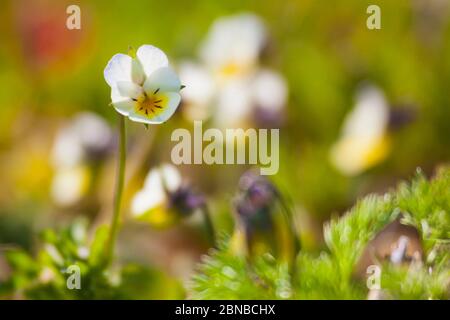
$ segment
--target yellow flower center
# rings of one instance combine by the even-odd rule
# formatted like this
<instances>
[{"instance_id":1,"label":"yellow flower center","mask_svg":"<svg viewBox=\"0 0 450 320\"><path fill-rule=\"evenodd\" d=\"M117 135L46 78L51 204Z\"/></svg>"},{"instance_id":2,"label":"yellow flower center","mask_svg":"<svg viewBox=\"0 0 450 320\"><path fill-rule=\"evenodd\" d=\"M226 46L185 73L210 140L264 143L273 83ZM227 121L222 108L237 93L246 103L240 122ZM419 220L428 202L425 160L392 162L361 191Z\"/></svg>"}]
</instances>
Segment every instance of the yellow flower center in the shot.
<instances>
[{"instance_id":1,"label":"yellow flower center","mask_svg":"<svg viewBox=\"0 0 450 320\"><path fill-rule=\"evenodd\" d=\"M135 109L137 113L146 116L150 118L156 116L161 113L167 103L168 99L164 94L159 92L159 88L150 95L145 93L139 97L136 101Z\"/></svg>"},{"instance_id":2,"label":"yellow flower center","mask_svg":"<svg viewBox=\"0 0 450 320\"><path fill-rule=\"evenodd\" d=\"M232 63L232 62L225 65L223 66L220 71L222 75L226 77L228 76L232 76L238 73L239 73L240 69L241 69L240 66L235 63Z\"/></svg>"}]
</instances>

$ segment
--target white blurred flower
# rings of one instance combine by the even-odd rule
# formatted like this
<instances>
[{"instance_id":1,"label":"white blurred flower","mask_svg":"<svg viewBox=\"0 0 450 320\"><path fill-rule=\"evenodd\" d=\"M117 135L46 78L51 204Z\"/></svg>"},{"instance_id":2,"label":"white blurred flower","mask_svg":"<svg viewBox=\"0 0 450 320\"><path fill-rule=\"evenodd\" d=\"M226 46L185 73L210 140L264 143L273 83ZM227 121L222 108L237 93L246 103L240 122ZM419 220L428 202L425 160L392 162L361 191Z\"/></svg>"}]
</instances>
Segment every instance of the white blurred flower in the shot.
<instances>
[{"instance_id":1,"label":"white blurred flower","mask_svg":"<svg viewBox=\"0 0 450 320\"><path fill-rule=\"evenodd\" d=\"M385 159L390 149L390 144L387 134L387 130L389 118L389 108L383 92L379 89L373 86L369 86L364 88L357 94L357 102L355 107L345 119L340 138L332 147L330 155L332 163L343 173L347 175L356 175L377 164Z\"/></svg>"},{"instance_id":2,"label":"white blurred flower","mask_svg":"<svg viewBox=\"0 0 450 320\"><path fill-rule=\"evenodd\" d=\"M287 86L285 81L279 74L267 69L262 69L246 77L237 78L227 84L222 86L217 95L217 103L215 117L215 123L223 127L230 127L247 126L251 121L262 120L261 122L275 122L282 112L287 100ZM264 119L256 119L263 113Z\"/></svg>"},{"instance_id":3,"label":"white blurred flower","mask_svg":"<svg viewBox=\"0 0 450 320\"><path fill-rule=\"evenodd\" d=\"M263 69L257 73L253 82L253 98L256 106L263 109L271 111L281 111L286 104L288 95L287 84L284 78L279 74L273 71L267 69Z\"/></svg>"},{"instance_id":4,"label":"white blurred flower","mask_svg":"<svg viewBox=\"0 0 450 320\"><path fill-rule=\"evenodd\" d=\"M134 217L149 220L153 225L160 226L164 226L172 222L172 217L167 216L165 208L168 201L168 192L175 192L181 185L182 180L179 171L172 165L168 164L164 164L159 167L150 171L145 180L143 188L134 196L131 206L131 211Z\"/></svg>"},{"instance_id":5,"label":"white blurred flower","mask_svg":"<svg viewBox=\"0 0 450 320\"><path fill-rule=\"evenodd\" d=\"M185 113L189 120L203 120L212 116L216 125L223 128L236 127L245 127L253 124L265 126L278 125L287 99L287 85L282 76L270 70L261 68L259 64L261 52L267 41L267 34L264 24L255 14L242 13L236 15L220 18L213 24L200 50L200 56L202 64L184 63L181 68L181 77L188 86L182 91Z\"/></svg>"},{"instance_id":6,"label":"white blurred flower","mask_svg":"<svg viewBox=\"0 0 450 320\"><path fill-rule=\"evenodd\" d=\"M241 78L222 86L217 96L216 109L214 116L215 123L221 127L227 127L225 128L234 127L245 126L245 122L249 120L253 108L253 104L250 79L246 78Z\"/></svg>"},{"instance_id":7,"label":"white blurred flower","mask_svg":"<svg viewBox=\"0 0 450 320\"><path fill-rule=\"evenodd\" d=\"M207 66L216 72L220 78L226 78L230 76L239 75L248 71L258 64L259 56L266 42L266 31L263 23L256 15L247 13L221 18L216 21L211 28L200 50L200 56Z\"/></svg>"},{"instance_id":8,"label":"white blurred flower","mask_svg":"<svg viewBox=\"0 0 450 320\"><path fill-rule=\"evenodd\" d=\"M69 206L79 201L84 196L88 189L90 177L90 173L87 162L105 154L113 142L113 135L111 130L107 123L100 117L93 113L83 112L78 115L58 132L56 136L52 151L52 160L55 171L51 187L51 195L55 203L62 206Z\"/></svg>"},{"instance_id":9,"label":"white blurred flower","mask_svg":"<svg viewBox=\"0 0 450 320\"><path fill-rule=\"evenodd\" d=\"M209 70L196 63L186 61L180 64L179 69L180 78L182 82L188 84L182 91L181 94L183 102L183 112L186 117L191 120L205 120L212 114L212 102L217 89L212 75Z\"/></svg>"},{"instance_id":10,"label":"white blurred flower","mask_svg":"<svg viewBox=\"0 0 450 320\"><path fill-rule=\"evenodd\" d=\"M87 167L83 166L78 166L74 167L61 168L57 170L53 178L51 189L51 195L55 203L62 206L69 206L79 201L87 191L89 183L89 179L90 175Z\"/></svg>"},{"instance_id":11,"label":"white blurred flower","mask_svg":"<svg viewBox=\"0 0 450 320\"><path fill-rule=\"evenodd\" d=\"M90 153L97 154L105 150L110 146L113 136L111 129L105 121L94 113L84 112L79 114L66 126L62 128L56 137L52 152L53 163L55 167L71 167L77 165L88 158Z\"/></svg>"},{"instance_id":12,"label":"white blurred flower","mask_svg":"<svg viewBox=\"0 0 450 320\"><path fill-rule=\"evenodd\" d=\"M190 186L183 183L182 178L177 168L169 164L164 164L159 167L151 170L145 180L142 190L138 191L132 200L131 211L134 217L140 220L146 221L155 227L161 228L170 226L184 217L188 216L204 205L204 199L203 195L194 192Z\"/></svg>"},{"instance_id":13,"label":"white blurred flower","mask_svg":"<svg viewBox=\"0 0 450 320\"><path fill-rule=\"evenodd\" d=\"M137 50L135 59L128 55L122 54L115 54L108 63L104 71L104 76L106 81L111 88L111 97L114 108L121 114L128 117L133 121L149 124L157 124L162 123L169 119L177 109L181 99L179 92L181 88L181 84L177 75L169 66L168 58L162 50L150 45L143 45Z\"/></svg>"}]
</instances>

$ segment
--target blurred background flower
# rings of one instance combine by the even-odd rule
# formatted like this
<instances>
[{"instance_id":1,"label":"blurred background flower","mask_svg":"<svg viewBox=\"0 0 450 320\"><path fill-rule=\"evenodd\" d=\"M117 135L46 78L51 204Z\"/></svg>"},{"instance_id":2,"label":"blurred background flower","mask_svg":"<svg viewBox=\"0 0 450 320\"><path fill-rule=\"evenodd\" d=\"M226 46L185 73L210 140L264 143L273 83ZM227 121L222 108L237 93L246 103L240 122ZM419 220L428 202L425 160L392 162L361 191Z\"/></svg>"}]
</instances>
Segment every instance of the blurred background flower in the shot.
<instances>
[{"instance_id":1,"label":"blurred background flower","mask_svg":"<svg viewBox=\"0 0 450 320\"><path fill-rule=\"evenodd\" d=\"M183 92L183 101L186 115L188 119L207 119L212 116L215 125L225 128L257 126L280 126L283 111L287 98L287 85L282 76L274 71L262 67L260 62L262 53L268 42L268 35L264 23L258 15L247 13L242 13L231 16L219 18L214 22L200 48L199 62L184 62L180 67L181 81L188 84Z\"/></svg>"},{"instance_id":2,"label":"blurred background flower","mask_svg":"<svg viewBox=\"0 0 450 320\"><path fill-rule=\"evenodd\" d=\"M52 151L52 162L55 172L53 179L51 190L52 197L56 204L63 206L73 205L77 202L89 191L89 187L93 178L93 171L98 164L110 153L114 143L114 136L108 124L100 117L92 113L84 112L75 116L75 118L57 132Z\"/></svg>"},{"instance_id":3,"label":"blurred background flower","mask_svg":"<svg viewBox=\"0 0 450 320\"><path fill-rule=\"evenodd\" d=\"M205 204L204 199L201 195L197 194L183 181L179 172L173 165L168 164L164 164L160 167L151 170L145 180L143 189L137 192L132 201L131 207L131 211L134 216L140 219L148 221L151 225L158 228L171 226L176 222L184 217L187 217L195 211L202 208Z\"/></svg>"},{"instance_id":4,"label":"blurred background flower","mask_svg":"<svg viewBox=\"0 0 450 320\"><path fill-rule=\"evenodd\" d=\"M365 87L358 93L356 106L346 118L344 122L341 137L331 149L331 160L336 167L345 174L352 175L358 174L367 169L377 164L385 159L390 149L390 143L387 137L387 130L389 115L389 107L382 92L378 89L374 87Z\"/></svg>"},{"instance_id":5,"label":"blurred background flower","mask_svg":"<svg viewBox=\"0 0 450 320\"><path fill-rule=\"evenodd\" d=\"M279 258L284 261L292 263L299 248L298 238L291 212L287 212L288 208L275 186L268 180L264 176L260 176L253 171L247 171L240 179L238 192L234 201L234 209L236 217L236 223L234 233L231 240L231 250L237 254L245 256L251 259L264 254L269 253Z\"/></svg>"}]
</instances>

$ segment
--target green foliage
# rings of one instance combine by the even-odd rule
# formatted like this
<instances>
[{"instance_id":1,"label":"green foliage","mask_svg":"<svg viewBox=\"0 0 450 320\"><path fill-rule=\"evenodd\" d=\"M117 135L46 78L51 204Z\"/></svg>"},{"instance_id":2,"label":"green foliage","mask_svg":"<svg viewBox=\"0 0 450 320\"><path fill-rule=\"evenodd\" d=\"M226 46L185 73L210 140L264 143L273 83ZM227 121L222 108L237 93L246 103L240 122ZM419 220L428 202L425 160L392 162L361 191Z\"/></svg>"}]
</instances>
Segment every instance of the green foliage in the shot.
<instances>
[{"instance_id":1,"label":"green foliage","mask_svg":"<svg viewBox=\"0 0 450 320\"><path fill-rule=\"evenodd\" d=\"M192 290L190 298L199 299L278 299L289 298L292 293L290 277L287 263L278 263L271 255L267 254L255 258L254 262L251 266L244 258L229 254L228 241L223 241L217 250L212 250L209 256L204 256L203 261L199 268L199 272L194 276L190 285Z\"/></svg>"},{"instance_id":2,"label":"green foliage","mask_svg":"<svg viewBox=\"0 0 450 320\"><path fill-rule=\"evenodd\" d=\"M229 238L222 240L220 246L205 256L189 286L189 297L196 299L366 299L368 292L365 282L354 277L356 264L368 242L382 229L401 214L403 223L415 226L419 231L423 241L425 256L424 263L398 266L387 263L382 267L381 285L388 298L403 299L445 299L449 297L450 275L449 244L450 224L450 168L440 169L435 178L430 182L419 172L411 184L403 183L395 190L382 196L370 195L359 201L351 210L341 217L333 219L325 226L324 235L328 250L316 255L302 250L297 258L295 271L290 270L287 263L278 261L268 253L254 258L251 262L245 257L232 254L229 245ZM103 253L107 239L108 227L99 227L90 245L87 239L86 224L78 221L60 232L49 230L42 233L42 245L35 258L24 250L11 250L6 253L7 260L13 271L12 276L5 282L0 284L0 295L38 299L124 299L179 298L183 296L179 283L150 268L135 264L130 264L120 267L105 265ZM80 268L82 290L71 290L67 288L67 279L71 275L65 271L73 264ZM165 296L159 296L158 292L165 292Z\"/></svg>"},{"instance_id":3,"label":"green foliage","mask_svg":"<svg viewBox=\"0 0 450 320\"><path fill-rule=\"evenodd\" d=\"M335 258L324 252L317 257L312 256L305 253L300 253L298 261L299 275L295 286L296 292L296 298L301 299L365 299L366 291L363 284L350 281L346 274L336 270L339 264Z\"/></svg>"},{"instance_id":4,"label":"green foliage","mask_svg":"<svg viewBox=\"0 0 450 320\"><path fill-rule=\"evenodd\" d=\"M434 268L432 273L426 268L395 268L387 264L383 269L381 280L381 287L389 289L388 293L391 298L400 299L448 299L449 295L450 275L450 269L440 266Z\"/></svg>"},{"instance_id":5,"label":"green foliage","mask_svg":"<svg viewBox=\"0 0 450 320\"><path fill-rule=\"evenodd\" d=\"M382 266L381 287L388 297L398 299L449 299L450 279L449 242L450 222L450 167L439 170L435 178L430 182L419 172L411 184L403 183L395 190L382 196L370 195L359 201L350 211L340 218L333 219L325 226L324 235L329 250L317 256L302 251L297 258L297 270L292 278L287 267L271 258L263 257L258 258L254 265L249 265L244 258L231 255L225 244L206 258L193 278L191 286L191 297L199 299L278 299L283 298L306 299L366 299L368 291L364 282L354 277L355 265L368 242L384 227L402 214L402 223L409 224L417 227L424 243L425 261L408 265L396 266L388 264Z\"/></svg>"},{"instance_id":6,"label":"green foliage","mask_svg":"<svg viewBox=\"0 0 450 320\"><path fill-rule=\"evenodd\" d=\"M182 290L178 282L159 272L148 267L132 264L128 264L120 268L115 266L110 267L105 264L104 253L108 233L108 229L105 225L97 229L95 236L89 247L86 232L86 224L77 221L68 228L57 233L52 230L45 231L42 236L43 244L35 258L23 250L16 249L7 251L6 256L8 262L13 271L12 276L4 283L0 283L0 296L21 297L32 299L139 299L182 298ZM69 268L74 265L80 268L80 289L69 289L67 284L69 277L73 274ZM164 286L165 297L158 294Z\"/></svg>"},{"instance_id":7,"label":"green foliage","mask_svg":"<svg viewBox=\"0 0 450 320\"><path fill-rule=\"evenodd\" d=\"M421 231L425 240L429 241L433 244L434 242L439 240L450 239L450 198L449 194L450 190L450 169L441 168L437 174L438 178L431 183L427 183L425 177L419 173L417 177L410 186L406 184L401 185L398 192L396 203L406 214L405 219Z\"/></svg>"}]
</instances>

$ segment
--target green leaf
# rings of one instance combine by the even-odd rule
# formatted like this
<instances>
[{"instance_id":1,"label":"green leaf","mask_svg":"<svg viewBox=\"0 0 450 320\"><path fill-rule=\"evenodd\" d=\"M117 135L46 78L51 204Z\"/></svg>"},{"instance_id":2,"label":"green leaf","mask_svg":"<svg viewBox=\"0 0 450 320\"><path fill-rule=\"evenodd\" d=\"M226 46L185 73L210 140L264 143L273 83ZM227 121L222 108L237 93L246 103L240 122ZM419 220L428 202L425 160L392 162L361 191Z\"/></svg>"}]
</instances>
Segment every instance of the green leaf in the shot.
<instances>
[{"instance_id":1,"label":"green leaf","mask_svg":"<svg viewBox=\"0 0 450 320\"><path fill-rule=\"evenodd\" d=\"M92 243L89 256L88 261L89 266L95 268L95 267L99 268L103 267L106 261L105 253L105 249L107 245L109 234L109 227L106 225L99 227L96 231L94 239Z\"/></svg>"}]
</instances>

